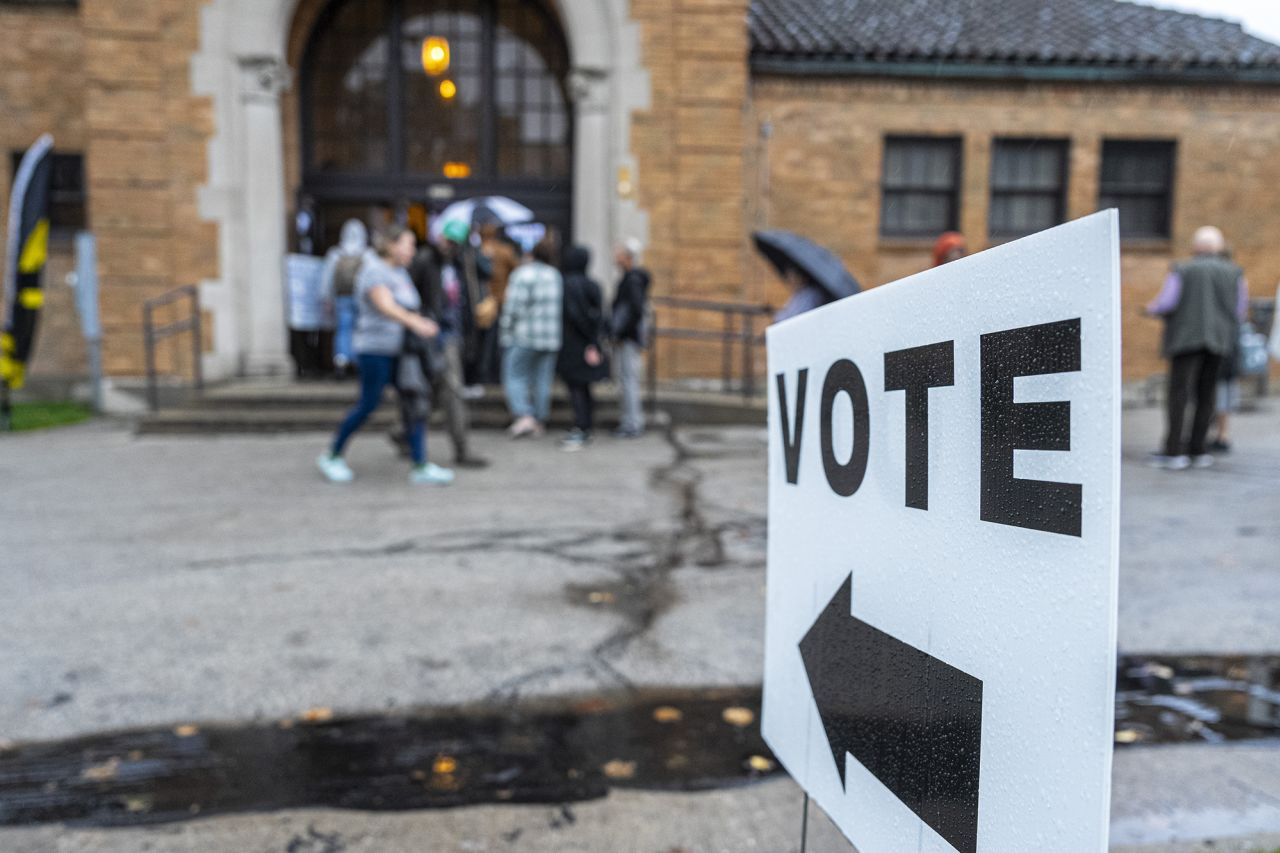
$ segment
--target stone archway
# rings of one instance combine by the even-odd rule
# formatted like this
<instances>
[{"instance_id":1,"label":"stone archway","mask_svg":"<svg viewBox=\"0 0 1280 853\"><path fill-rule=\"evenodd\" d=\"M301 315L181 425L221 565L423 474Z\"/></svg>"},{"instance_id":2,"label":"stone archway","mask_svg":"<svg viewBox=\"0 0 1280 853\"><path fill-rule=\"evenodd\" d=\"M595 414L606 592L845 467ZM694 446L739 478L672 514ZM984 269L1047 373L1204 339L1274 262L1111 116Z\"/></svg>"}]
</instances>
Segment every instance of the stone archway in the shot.
<instances>
[{"instance_id":1,"label":"stone archway","mask_svg":"<svg viewBox=\"0 0 1280 853\"><path fill-rule=\"evenodd\" d=\"M292 52L320 5L312 0L211 0L201 17L201 49L192 60L194 92L212 98L216 129L209 146L209 181L200 194L201 215L219 224L220 279L203 282L204 301L214 316L214 353L207 365L214 376L283 372L285 364L282 274L290 191L300 176L287 164L286 149L296 150L296 123L287 116L294 109ZM574 112L574 229L578 240L593 249L595 275L607 279L610 243L621 234L647 234L646 218L633 201L620 199L615 191L617 170L636 166L630 151L631 113L648 108L649 78L641 63L638 30L625 19L621 4L605 0L554 0L571 54L570 86Z\"/></svg>"}]
</instances>

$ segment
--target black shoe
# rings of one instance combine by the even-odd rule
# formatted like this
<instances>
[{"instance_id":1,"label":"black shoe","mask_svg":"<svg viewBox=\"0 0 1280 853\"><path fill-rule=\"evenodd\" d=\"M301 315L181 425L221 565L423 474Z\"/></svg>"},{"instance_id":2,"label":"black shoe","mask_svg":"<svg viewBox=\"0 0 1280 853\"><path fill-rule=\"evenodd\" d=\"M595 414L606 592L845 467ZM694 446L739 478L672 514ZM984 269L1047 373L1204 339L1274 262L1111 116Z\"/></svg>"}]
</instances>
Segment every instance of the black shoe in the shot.
<instances>
[{"instance_id":1,"label":"black shoe","mask_svg":"<svg viewBox=\"0 0 1280 853\"><path fill-rule=\"evenodd\" d=\"M1208 443L1207 450L1218 453L1229 453L1231 445L1228 443L1220 440L1216 440Z\"/></svg>"},{"instance_id":2,"label":"black shoe","mask_svg":"<svg viewBox=\"0 0 1280 853\"><path fill-rule=\"evenodd\" d=\"M483 469L489 467L490 463L489 460L469 455L455 457L454 465L456 468L469 469Z\"/></svg>"}]
</instances>

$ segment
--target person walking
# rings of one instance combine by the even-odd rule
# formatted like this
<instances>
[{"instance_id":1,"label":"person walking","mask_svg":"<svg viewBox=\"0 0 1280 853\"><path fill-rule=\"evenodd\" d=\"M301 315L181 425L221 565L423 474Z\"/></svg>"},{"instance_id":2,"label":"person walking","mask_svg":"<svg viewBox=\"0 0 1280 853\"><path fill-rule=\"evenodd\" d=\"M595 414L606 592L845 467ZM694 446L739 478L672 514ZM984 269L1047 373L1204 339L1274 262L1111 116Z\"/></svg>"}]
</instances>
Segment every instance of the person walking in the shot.
<instances>
[{"instance_id":1,"label":"person walking","mask_svg":"<svg viewBox=\"0 0 1280 853\"><path fill-rule=\"evenodd\" d=\"M562 266L563 280L563 345L558 356L557 371L568 387L574 414L574 426L560 443L564 451L579 451L591 442L594 414L592 384L608 377L608 367L602 354L601 339L603 328L603 301L600 285L588 276L587 271L590 261L590 251L581 245L566 249Z\"/></svg>"},{"instance_id":2,"label":"person walking","mask_svg":"<svg viewBox=\"0 0 1280 853\"><path fill-rule=\"evenodd\" d=\"M1207 435L1215 413L1215 391L1223 359L1233 353L1248 306L1248 290L1242 269L1222 256L1226 246L1221 230L1208 225L1197 230L1192 241L1193 259L1173 267L1156 299L1146 307L1147 315L1165 318L1163 350L1170 363L1167 398L1167 432L1163 451L1151 455L1150 465L1171 470L1209 467L1215 462L1207 447ZM1183 427L1187 405L1191 398L1196 402L1188 441Z\"/></svg>"},{"instance_id":3,"label":"person walking","mask_svg":"<svg viewBox=\"0 0 1280 853\"><path fill-rule=\"evenodd\" d=\"M562 307L563 279L556 267L559 241L555 232L551 229L532 250L532 259L515 270L509 278L500 320L501 344L505 351L503 358L503 384L509 407L514 420L509 430L511 438L541 435L549 418L552 383L562 339Z\"/></svg>"},{"instance_id":4,"label":"person walking","mask_svg":"<svg viewBox=\"0 0 1280 853\"><path fill-rule=\"evenodd\" d=\"M485 468L488 462L470 452L470 416L464 388L463 356L465 335L472 324L470 317L474 303L472 289L467 283L455 252L457 246L467 242L470 228L464 222L454 221L444 226L444 246L437 247L425 242L409 266L410 277L422 300L425 314L435 320L440 328L435 369L429 377L436 403L444 408L448 430L453 446L456 466L462 468ZM392 440L403 447L404 435L394 432Z\"/></svg>"},{"instance_id":5,"label":"person walking","mask_svg":"<svg viewBox=\"0 0 1280 853\"><path fill-rule=\"evenodd\" d=\"M322 276L322 290L333 302L335 310L335 326L332 360L334 370L340 376L349 376L355 370L355 356L353 341L356 316L355 282L366 256L373 254L369 246L367 229L362 221L352 218L343 224L338 245L328 251Z\"/></svg>"},{"instance_id":6,"label":"person walking","mask_svg":"<svg viewBox=\"0 0 1280 853\"><path fill-rule=\"evenodd\" d=\"M651 279L649 272L641 266L642 243L630 237L615 249L615 262L622 275L610 310L610 325L616 351L621 409L620 425L614 432L615 437L627 439L641 437L645 427L641 393L641 385L644 351L648 329L646 320Z\"/></svg>"},{"instance_id":7,"label":"person walking","mask_svg":"<svg viewBox=\"0 0 1280 853\"><path fill-rule=\"evenodd\" d=\"M347 443L379 406L386 386L394 382L407 333L430 340L436 337L440 330L436 322L420 314L421 300L406 270L415 255L416 241L414 234L406 226L392 225L378 231L375 246L378 255L363 265L356 282L357 317L353 342L360 378L360 398L338 427L329 451L316 459L319 470L331 482L350 482L355 476L343 457ZM426 416L418 412L406 426L413 465L409 480L416 484L447 485L455 479L453 472L426 460Z\"/></svg>"}]
</instances>

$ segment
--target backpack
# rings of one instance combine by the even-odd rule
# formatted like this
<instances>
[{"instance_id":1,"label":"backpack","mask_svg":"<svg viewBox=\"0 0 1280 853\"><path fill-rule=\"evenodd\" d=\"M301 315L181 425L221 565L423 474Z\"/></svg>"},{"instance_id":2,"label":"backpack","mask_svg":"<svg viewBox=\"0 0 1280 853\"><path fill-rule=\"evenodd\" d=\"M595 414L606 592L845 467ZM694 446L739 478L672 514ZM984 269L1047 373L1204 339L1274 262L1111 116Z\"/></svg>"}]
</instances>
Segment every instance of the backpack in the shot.
<instances>
[{"instance_id":1,"label":"backpack","mask_svg":"<svg viewBox=\"0 0 1280 853\"><path fill-rule=\"evenodd\" d=\"M353 296L355 292L355 285L357 276L362 260L361 254L343 256L339 258L335 267L333 279L335 295L339 297Z\"/></svg>"}]
</instances>

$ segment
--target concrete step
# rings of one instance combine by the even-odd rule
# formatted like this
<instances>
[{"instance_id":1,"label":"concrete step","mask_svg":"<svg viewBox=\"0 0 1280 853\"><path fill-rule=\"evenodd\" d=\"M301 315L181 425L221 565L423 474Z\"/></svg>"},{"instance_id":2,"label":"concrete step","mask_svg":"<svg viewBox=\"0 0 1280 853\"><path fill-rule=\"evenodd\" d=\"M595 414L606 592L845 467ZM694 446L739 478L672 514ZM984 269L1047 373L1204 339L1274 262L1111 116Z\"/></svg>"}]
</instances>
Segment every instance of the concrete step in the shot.
<instances>
[{"instance_id":1,"label":"concrete step","mask_svg":"<svg viewBox=\"0 0 1280 853\"><path fill-rule=\"evenodd\" d=\"M212 389L188 402L141 418L137 426L138 434L270 433L314 431L331 431L356 398L358 388L354 382L265 383L243 382ZM657 409L676 422L708 425L765 424L764 399L670 388L659 392ZM478 429L505 429L512 420L499 390L491 387L484 398L468 402L473 426ZM597 394L596 416L601 429L612 429L618 421L618 401L613 386L602 385ZM571 409L564 389L558 386L554 394L550 428L565 429L571 425ZM371 428L388 428L397 418L393 392L388 391L381 409L371 418ZM433 412L433 425L443 427L443 412Z\"/></svg>"}]
</instances>

